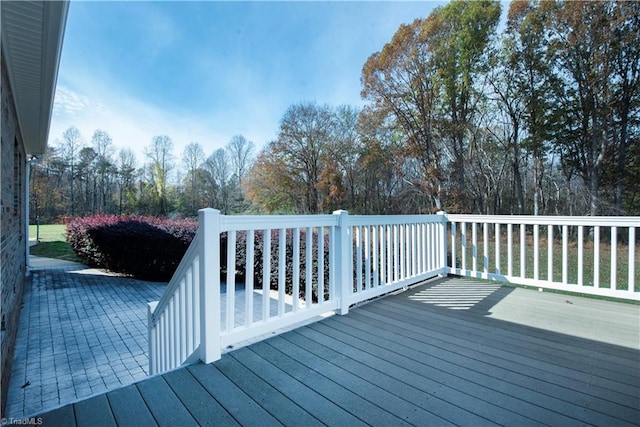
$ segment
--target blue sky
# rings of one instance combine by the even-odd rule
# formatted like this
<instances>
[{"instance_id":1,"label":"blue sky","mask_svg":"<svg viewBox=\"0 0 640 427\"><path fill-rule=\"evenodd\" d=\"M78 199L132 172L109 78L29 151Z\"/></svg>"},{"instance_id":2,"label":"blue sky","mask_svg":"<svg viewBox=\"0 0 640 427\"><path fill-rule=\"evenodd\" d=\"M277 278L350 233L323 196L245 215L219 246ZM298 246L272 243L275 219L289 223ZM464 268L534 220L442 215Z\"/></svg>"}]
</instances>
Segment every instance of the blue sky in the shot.
<instances>
[{"instance_id":1,"label":"blue sky","mask_svg":"<svg viewBox=\"0 0 640 427\"><path fill-rule=\"evenodd\" d=\"M190 142L200 142L207 155L226 145L233 135L242 134L259 147L276 138L280 119L288 106L302 101L314 101L318 103L362 105L360 97L360 73L365 60L389 41L400 25L428 15L440 2L172 2L106 2L72 1L68 17L50 133L50 143L61 138L62 132L70 126L78 127L88 144L95 129L103 129L111 135L116 146L132 148L141 163L143 150L155 135L167 134L174 142L176 159L181 158L183 148Z\"/></svg>"}]
</instances>

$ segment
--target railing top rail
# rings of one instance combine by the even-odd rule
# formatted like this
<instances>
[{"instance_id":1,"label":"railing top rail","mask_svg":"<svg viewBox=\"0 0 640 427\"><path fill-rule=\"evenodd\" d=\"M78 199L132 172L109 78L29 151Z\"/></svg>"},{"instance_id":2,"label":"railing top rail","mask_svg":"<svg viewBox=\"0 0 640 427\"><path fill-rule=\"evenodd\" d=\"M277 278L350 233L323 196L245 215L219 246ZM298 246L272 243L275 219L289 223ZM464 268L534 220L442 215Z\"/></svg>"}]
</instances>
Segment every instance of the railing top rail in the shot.
<instances>
[{"instance_id":1,"label":"railing top rail","mask_svg":"<svg viewBox=\"0 0 640 427\"><path fill-rule=\"evenodd\" d=\"M443 215L349 215L349 224L355 226L378 225L408 224L425 223L439 223L443 222Z\"/></svg>"},{"instance_id":2,"label":"railing top rail","mask_svg":"<svg viewBox=\"0 0 640 427\"><path fill-rule=\"evenodd\" d=\"M630 227L640 227L640 216L551 216L510 215L489 215L447 214L446 216L451 222L506 224L546 225L604 226L607 227L613 226Z\"/></svg>"},{"instance_id":3,"label":"railing top rail","mask_svg":"<svg viewBox=\"0 0 640 427\"><path fill-rule=\"evenodd\" d=\"M229 215L221 215L221 231L257 230L287 228L318 227L323 227L338 226L339 217L336 215Z\"/></svg>"}]
</instances>

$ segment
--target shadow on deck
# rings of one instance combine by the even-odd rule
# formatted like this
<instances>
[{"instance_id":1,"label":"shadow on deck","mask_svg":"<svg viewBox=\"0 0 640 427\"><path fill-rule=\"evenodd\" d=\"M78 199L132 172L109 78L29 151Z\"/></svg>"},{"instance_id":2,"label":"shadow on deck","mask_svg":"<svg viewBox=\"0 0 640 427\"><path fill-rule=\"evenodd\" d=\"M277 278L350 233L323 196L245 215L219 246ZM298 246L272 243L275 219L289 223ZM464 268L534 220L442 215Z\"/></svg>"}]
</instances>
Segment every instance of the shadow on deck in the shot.
<instances>
[{"instance_id":1,"label":"shadow on deck","mask_svg":"<svg viewBox=\"0 0 640 427\"><path fill-rule=\"evenodd\" d=\"M640 420L640 306L498 286L446 277L352 309L348 315L331 317L223 355L222 359L210 365L196 364L161 375L41 415L44 425L353 425L585 425L637 425Z\"/></svg>"}]
</instances>

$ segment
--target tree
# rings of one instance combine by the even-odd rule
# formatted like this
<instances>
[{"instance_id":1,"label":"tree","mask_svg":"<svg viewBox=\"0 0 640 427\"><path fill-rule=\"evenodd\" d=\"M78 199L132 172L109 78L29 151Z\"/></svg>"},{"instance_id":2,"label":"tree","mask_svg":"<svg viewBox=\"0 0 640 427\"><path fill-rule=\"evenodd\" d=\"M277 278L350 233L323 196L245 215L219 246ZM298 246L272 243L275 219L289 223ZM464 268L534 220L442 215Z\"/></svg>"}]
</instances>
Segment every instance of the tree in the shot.
<instances>
[{"instance_id":1,"label":"tree","mask_svg":"<svg viewBox=\"0 0 640 427\"><path fill-rule=\"evenodd\" d=\"M296 183L303 188L302 212L314 214L322 212L322 198L319 187L322 171L325 167L325 163L331 154L331 143L333 136L334 116L329 106L319 106L314 103L294 104L288 108L281 119L278 137L271 148L280 153L287 167L287 173L293 177Z\"/></svg>"},{"instance_id":2,"label":"tree","mask_svg":"<svg viewBox=\"0 0 640 427\"><path fill-rule=\"evenodd\" d=\"M638 137L640 110L640 43L638 43L638 34L640 34L640 2L617 2L612 12L612 25L613 29L612 40L613 74L612 78L614 82L613 97L613 126L617 129L614 133L615 158L613 162L614 166L612 176L614 176L614 214L622 214L625 210L623 206L626 185L633 171L629 160L635 157L628 155L633 147L638 145ZM640 170L635 169L636 176L640 177ZM639 162L636 161L636 167L640 167Z\"/></svg>"},{"instance_id":3,"label":"tree","mask_svg":"<svg viewBox=\"0 0 640 427\"><path fill-rule=\"evenodd\" d=\"M210 200L212 205L218 209L224 214L230 213L230 188L231 168L227 153L222 147L213 152L207 159L204 165L204 169L208 172L210 181Z\"/></svg>"},{"instance_id":4,"label":"tree","mask_svg":"<svg viewBox=\"0 0 640 427\"><path fill-rule=\"evenodd\" d=\"M136 174L136 160L135 155L132 150L124 148L120 150L118 157L117 175L118 191L118 213L121 214L128 211L131 204L126 201L132 199L133 199L135 190L134 186L134 182Z\"/></svg>"},{"instance_id":5,"label":"tree","mask_svg":"<svg viewBox=\"0 0 640 427\"><path fill-rule=\"evenodd\" d=\"M145 154L149 161L148 169L151 188L153 197L157 205L157 212L162 215L168 214L168 187L169 176L173 168L173 142L167 135L153 137L151 144L145 148Z\"/></svg>"},{"instance_id":6,"label":"tree","mask_svg":"<svg viewBox=\"0 0 640 427\"><path fill-rule=\"evenodd\" d=\"M106 212L111 198L111 187L116 169L113 160L113 156L115 152L115 148L113 144L112 139L106 131L98 129L94 133L92 138L93 148L96 154L95 166L97 174L98 200L97 207L99 212Z\"/></svg>"},{"instance_id":7,"label":"tree","mask_svg":"<svg viewBox=\"0 0 640 427\"><path fill-rule=\"evenodd\" d=\"M450 141L449 147L453 155L453 169L455 180L454 203L461 207L465 207L465 154L470 132L472 117L476 111L475 102L476 93L474 86L475 78L486 66L486 61L483 57L490 38L495 32L500 16L500 2L484 0L480 1L454 0L445 6L434 10L422 25L422 36L428 44L428 49L431 53L436 72L435 78L438 84L438 93L443 114L443 133Z\"/></svg>"},{"instance_id":8,"label":"tree","mask_svg":"<svg viewBox=\"0 0 640 427\"><path fill-rule=\"evenodd\" d=\"M533 200L533 214L538 215L540 210L541 188L545 173L550 136L554 128L553 108L552 104L558 89L559 82L552 69L553 65L549 58L549 45L544 26L545 16L538 3L531 1L513 1L509 9L506 35L502 54L505 68L509 75L509 81L515 91L508 96L523 107L522 121L523 129L526 133L521 143L522 148L531 153L533 160L534 191Z\"/></svg>"},{"instance_id":9,"label":"tree","mask_svg":"<svg viewBox=\"0 0 640 427\"><path fill-rule=\"evenodd\" d=\"M250 167L255 146L253 142L249 141L241 135L237 135L232 137L229 143L226 147L233 170L233 174L235 175L240 186L242 185L242 181L249 167Z\"/></svg>"},{"instance_id":10,"label":"tree","mask_svg":"<svg viewBox=\"0 0 640 427\"><path fill-rule=\"evenodd\" d=\"M199 179L199 171L205 159L205 154L200 144L194 142L186 146L184 151L182 160L186 170L186 180L189 191L188 197L190 206L190 215L196 215L199 208L204 207L199 205L200 203L202 189L201 185L202 183Z\"/></svg>"},{"instance_id":11,"label":"tree","mask_svg":"<svg viewBox=\"0 0 640 427\"><path fill-rule=\"evenodd\" d=\"M83 146L83 139L81 134L76 127L71 127L63 132L62 152L62 156L69 170L70 202L69 212L73 217L75 214L75 197L76 195L75 190L76 168L80 151Z\"/></svg>"},{"instance_id":12,"label":"tree","mask_svg":"<svg viewBox=\"0 0 640 427\"><path fill-rule=\"evenodd\" d=\"M561 128L554 135L555 148L560 155L564 168L575 170L584 181L590 196L589 213L596 216L601 210L600 190L603 169L614 140L614 134L620 130L614 122L612 107L615 103L614 80L616 51L611 36L621 29L615 26L621 21L614 19L618 5L611 1L603 2L553 2L542 6L547 18L545 22L551 41L550 48L563 86L556 107Z\"/></svg>"},{"instance_id":13,"label":"tree","mask_svg":"<svg viewBox=\"0 0 640 427\"><path fill-rule=\"evenodd\" d=\"M444 179L442 150L436 124L437 91L435 83L436 69L423 32L424 20L418 19L411 24L400 26L390 42L385 45L381 52L376 52L370 56L363 67L361 79L363 88L361 94L363 98L373 103L372 114L381 114L385 116L393 116L397 125L404 133L409 155L417 159L421 168L420 180L412 184L423 190L424 194L431 198L438 209L442 209L441 194Z\"/></svg>"}]
</instances>

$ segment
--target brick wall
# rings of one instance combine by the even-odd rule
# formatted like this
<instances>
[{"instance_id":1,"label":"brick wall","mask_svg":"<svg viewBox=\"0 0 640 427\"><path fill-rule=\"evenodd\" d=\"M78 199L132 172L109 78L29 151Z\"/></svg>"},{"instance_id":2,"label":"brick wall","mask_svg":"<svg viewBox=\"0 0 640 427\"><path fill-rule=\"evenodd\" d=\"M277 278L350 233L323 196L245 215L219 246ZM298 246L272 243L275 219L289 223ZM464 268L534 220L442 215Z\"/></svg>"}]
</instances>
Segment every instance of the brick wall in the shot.
<instances>
[{"instance_id":1,"label":"brick wall","mask_svg":"<svg viewBox=\"0 0 640 427\"><path fill-rule=\"evenodd\" d=\"M21 303L25 283L26 263L25 247L26 243L25 228L25 154L21 136L19 130L13 98L10 89L3 56L2 54L1 89L1 115L0 180L1 191L0 196L0 262L2 330L1 347L1 406L3 415L6 402L6 394L9 382Z\"/></svg>"}]
</instances>

